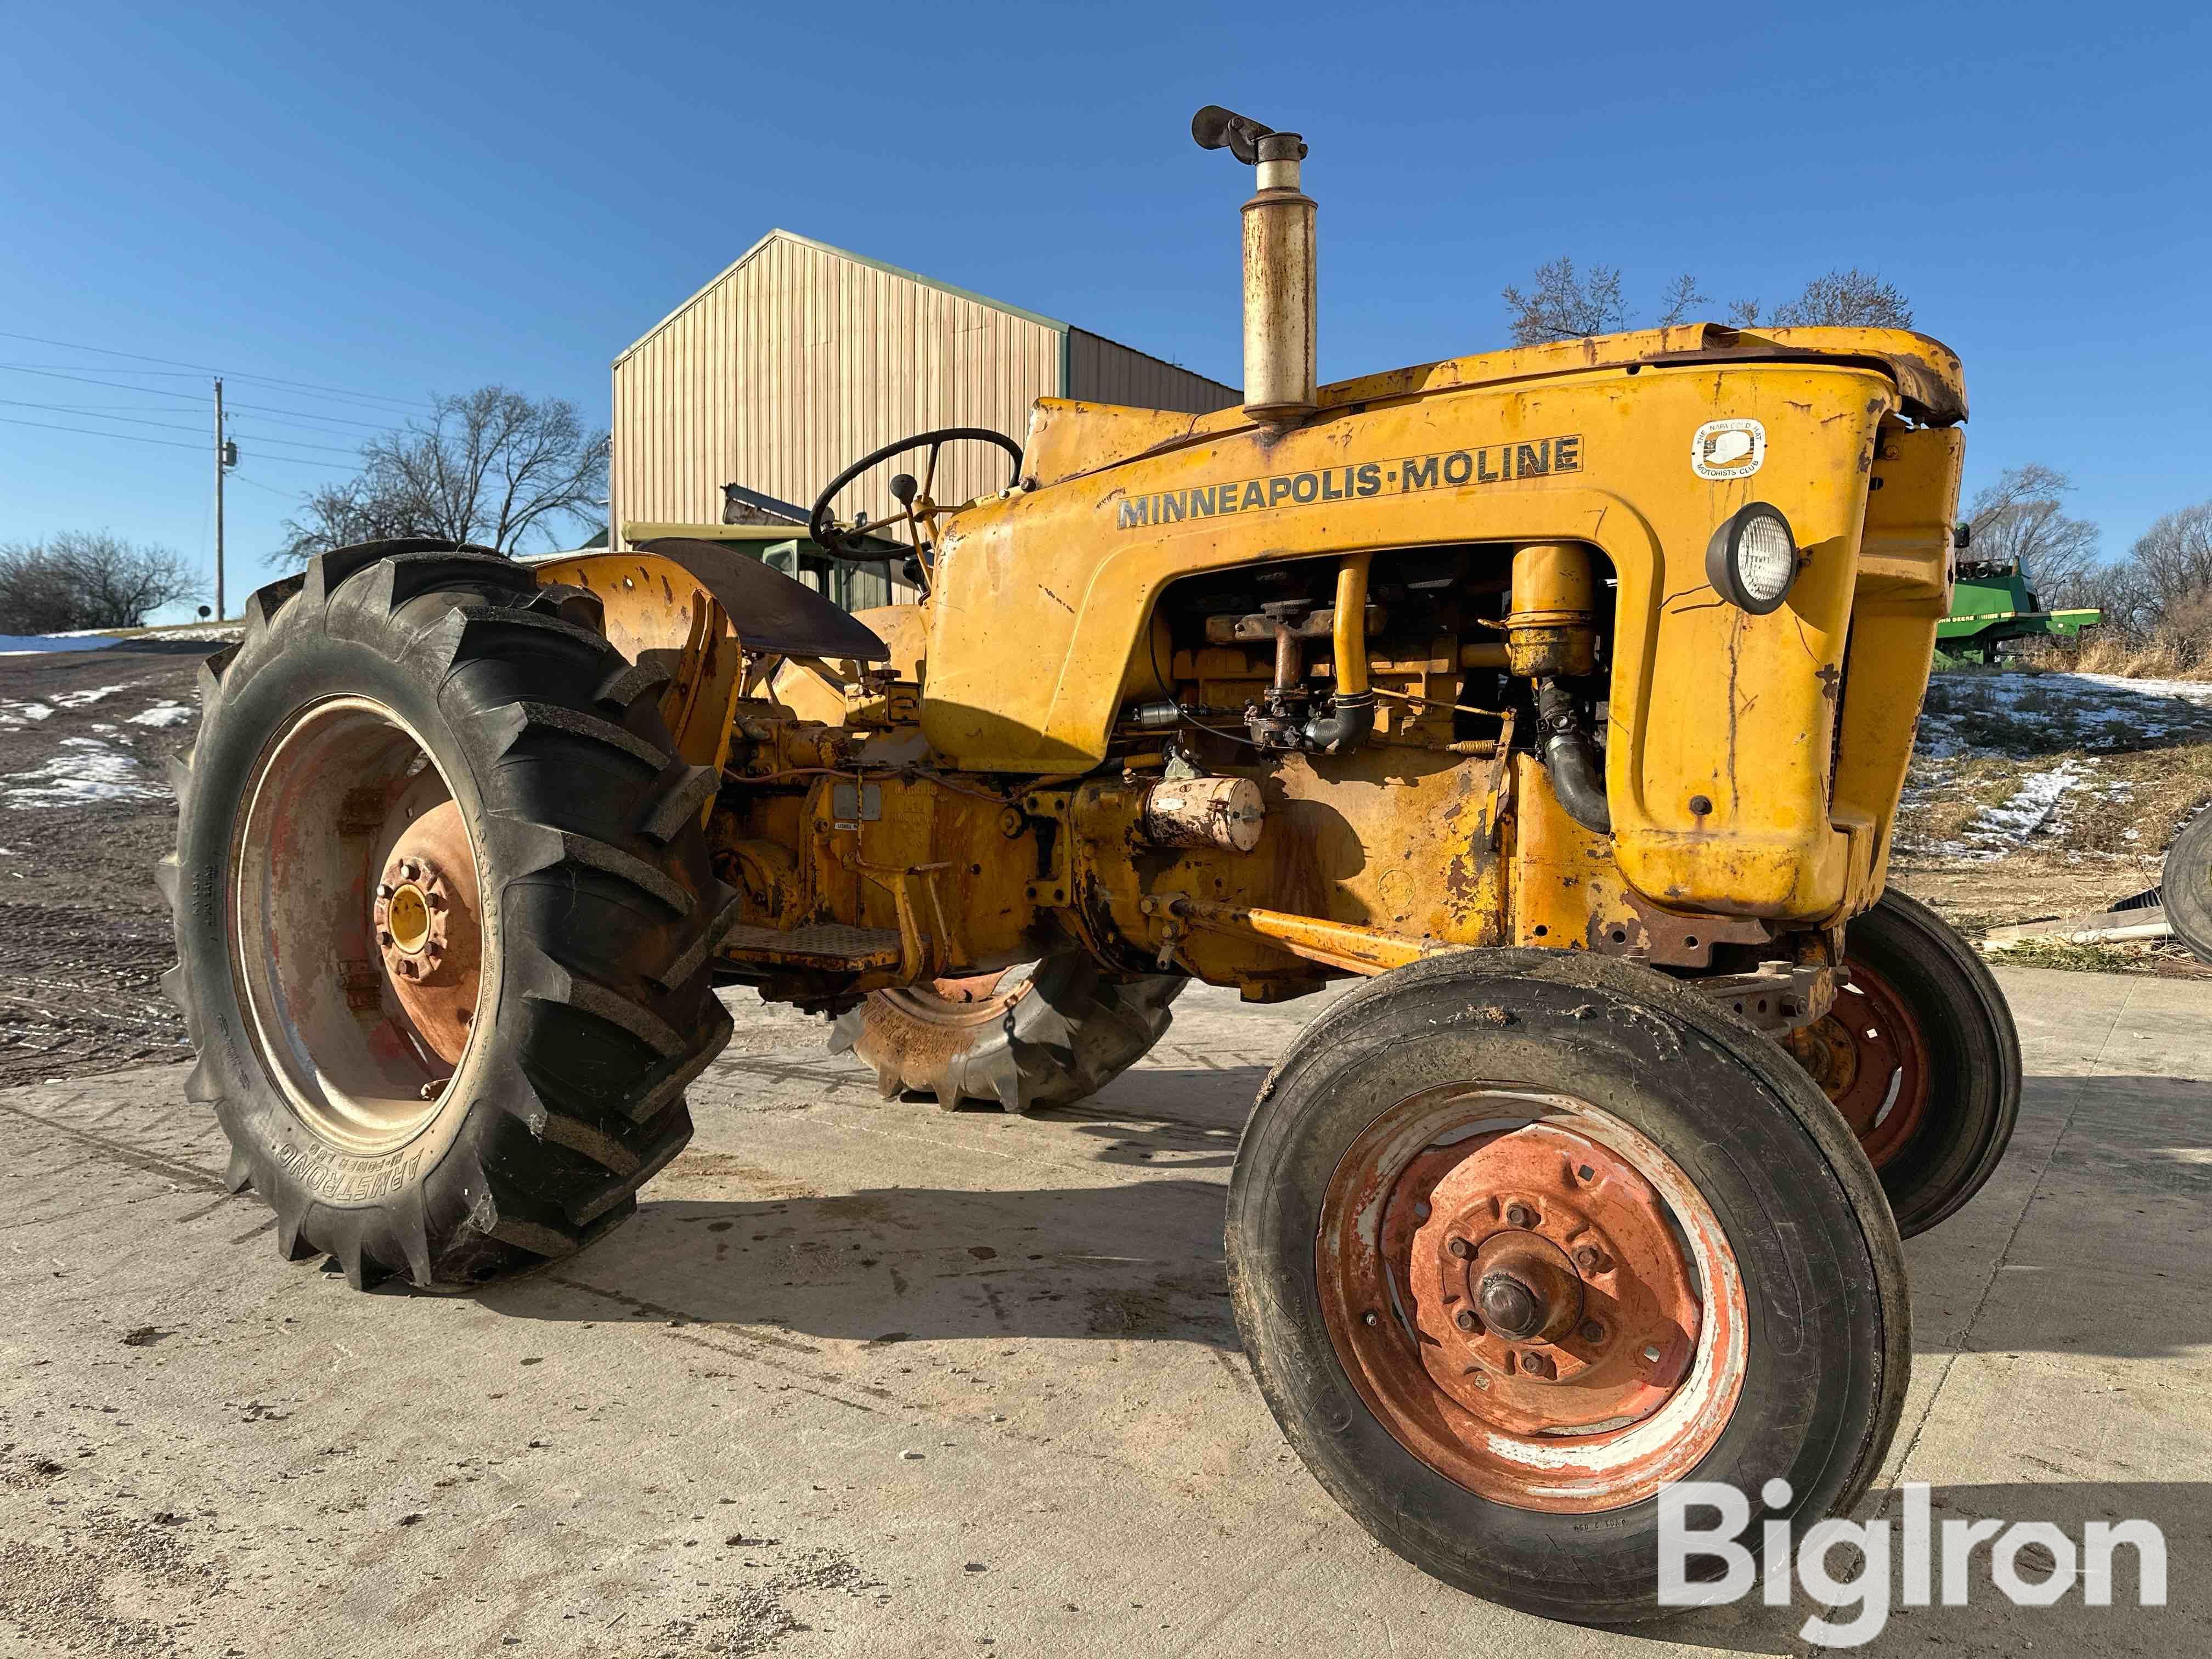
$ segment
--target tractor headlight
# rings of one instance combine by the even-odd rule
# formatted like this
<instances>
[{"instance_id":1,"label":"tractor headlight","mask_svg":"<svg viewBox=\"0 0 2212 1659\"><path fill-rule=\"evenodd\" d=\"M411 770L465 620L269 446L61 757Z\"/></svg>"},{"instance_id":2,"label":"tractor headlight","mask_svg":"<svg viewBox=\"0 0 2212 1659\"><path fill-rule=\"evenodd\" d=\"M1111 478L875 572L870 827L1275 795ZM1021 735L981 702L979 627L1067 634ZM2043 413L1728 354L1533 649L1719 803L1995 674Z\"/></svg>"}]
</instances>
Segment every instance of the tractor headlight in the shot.
<instances>
[{"instance_id":1,"label":"tractor headlight","mask_svg":"<svg viewBox=\"0 0 2212 1659\"><path fill-rule=\"evenodd\" d=\"M1753 503L1739 509L1719 526L1710 542L1705 566L1709 581L1725 599L1753 615L1765 615L1779 607L1792 585L1797 568L1797 551L1790 526L1778 509L1763 503Z\"/></svg>"}]
</instances>

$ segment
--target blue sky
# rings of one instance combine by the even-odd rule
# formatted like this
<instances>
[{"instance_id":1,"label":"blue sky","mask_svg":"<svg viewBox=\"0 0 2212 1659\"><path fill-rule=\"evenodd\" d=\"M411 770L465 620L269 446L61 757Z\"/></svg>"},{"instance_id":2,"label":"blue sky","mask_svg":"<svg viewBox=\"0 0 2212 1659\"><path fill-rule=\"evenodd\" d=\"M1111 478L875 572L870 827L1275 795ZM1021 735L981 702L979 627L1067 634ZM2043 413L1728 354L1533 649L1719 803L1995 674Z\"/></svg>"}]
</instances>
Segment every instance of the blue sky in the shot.
<instances>
[{"instance_id":1,"label":"blue sky","mask_svg":"<svg viewBox=\"0 0 2212 1659\"><path fill-rule=\"evenodd\" d=\"M1328 380L1504 343L1499 289L1556 254L1619 264L1648 319L1664 283L1686 269L1716 297L1784 298L1828 268L1857 263L1893 280L1968 366L1968 488L2031 459L2073 474L2073 504L2119 552L2160 512L2212 497L2212 25L2200 9L2164 6L1386 7L580 6L15 6L1 50L9 113L0 150L0 543L97 526L209 556L206 366L225 370L244 462L228 495L232 605L258 580L296 491L342 474L358 439L429 395L494 381L571 398L604 422L611 357L773 225L787 228L1076 323L1233 382L1238 379L1236 210L1249 178L1188 141L1191 110L1216 100L1309 137L1308 190L1321 202L1321 371Z\"/></svg>"}]
</instances>

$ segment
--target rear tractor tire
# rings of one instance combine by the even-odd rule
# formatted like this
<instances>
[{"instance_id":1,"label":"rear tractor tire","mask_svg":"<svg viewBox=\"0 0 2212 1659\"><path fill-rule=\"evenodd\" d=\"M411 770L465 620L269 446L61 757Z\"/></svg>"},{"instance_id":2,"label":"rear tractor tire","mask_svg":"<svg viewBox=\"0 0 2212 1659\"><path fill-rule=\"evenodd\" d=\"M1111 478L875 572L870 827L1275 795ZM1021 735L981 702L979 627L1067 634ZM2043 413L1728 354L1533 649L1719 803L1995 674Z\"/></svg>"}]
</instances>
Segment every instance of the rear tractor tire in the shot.
<instances>
[{"instance_id":1,"label":"rear tractor tire","mask_svg":"<svg viewBox=\"0 0 2212 1659\"><path fill-rule=\"evenodd\" d=\"M1844 950L1850 976L1826 1017L1790 1035L1786 1044L1842 1114L1880 1177L1904 1237L1930 1230L1965 1206L1992 1176L2008 1145L2018 1115L2024 1076L2017 1035L2004 994L1985 964L1941 915L1911 896L1893 889L1846 927Z\"/></svg>"},{"instance_id":2,"label":"rear tractor tire","mask_svg":"<svg viewBox=\"0 0 2212 1659\"><path fill-rule=\"evenodd\" d=\"M2212 807L2199 811L2179 832L2167 852L2163 866L2161 883L2164 911L2176 937L2201 961L2212 963Z\"/></svg>"},{"instance_id":3,"label":"rear tractor tire","mask_svg":"<svg viewBox=\"0 0 2212 1659\"><path fill-rule=\"evenodd\" d=\"M357 1289L394 1275L446 1292L571 1255L632 1213L638 1188L683 1148L692 1129L683 1091L728 1039L731 1023L708 984L709 959L737 901L711 877L701 817L714 775L676 759L657 704L662 684L606 643L589 595L539 585L505 557L439 542L382 543L327 554L247 602L244 637L202 671L202 733L177 776L179 844L158 873L174 914L179 964L165 981L199 1054L186 1096L214 1110L232 1146L227 1184L258 1192L273 1208L284 1257L333 1256Z\"/></svg>"},{"instance_id":4,"label":"rear tractor tire","mask_svg":"<svg viewBox=\"0 0 2212 1659\"><path fill-rule=\"evenodd\" d=\"M1008 971L874 993L837 1021L830 1037L832 1052L853 1052L873 1068L885 1099L907 1092L933 1095L947 1109L972 1099L1015 1114L1073 1103L1095 1093L1152 1049L1171 1024L1170 1003L1188 981L1179 975L1113 978L1085 952L1073 948Z\"/></svg>"}]
</instances>

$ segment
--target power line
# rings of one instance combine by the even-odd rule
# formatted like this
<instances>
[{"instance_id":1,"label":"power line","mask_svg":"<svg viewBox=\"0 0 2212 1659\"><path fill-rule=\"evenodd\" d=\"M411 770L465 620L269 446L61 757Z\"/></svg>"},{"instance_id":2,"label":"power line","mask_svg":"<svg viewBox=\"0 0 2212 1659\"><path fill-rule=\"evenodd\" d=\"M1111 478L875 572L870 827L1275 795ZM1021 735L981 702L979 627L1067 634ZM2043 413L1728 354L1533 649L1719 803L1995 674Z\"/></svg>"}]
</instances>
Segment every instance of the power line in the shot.
<instances>
[{"instance_id":1,"label":"power line","mask_svg":"<svg viewBox=\"0 0 2212 1659\"><path fill-rule=\"evenodd\" d=\"M142 395L182 399L189 402L204 404L209 401L208 394L173 392L156 387L140 387L113 380L94 380L52 368L15 364L0 364L0 370L39 375L44 378L57 379L114 390L129 390Z\"/></svg>"},{"instance_id":2,"label":"power line","mask_svg":"<svg viewBox=\"0 0 2212 1659\"><path fill-rule=\"evenodd\" d=\"M301 441L290 440L256 432L237 431L234 435L265 444L271 443L295 448L305 448L325 453L358 455L359 452L356 448L337 446L328 446Z\"/></svg>"},{"instance_id":3,"label":"power line","mask_svg":"<svg viewBox=\"0 0 2212 1659\"><path fill-rule=\"evenodd\" d=\"M0 416L1 423L77 434L203 452L205 444L189 444L93 428L82 428ZM349 471L356 469L335 464L283 454L264 454L258 459L273 462L315 466L336 471ZM188 431L192 428L172 428Z\"/></svg>"},{"instance_id":4,"label":"power line","mask_svg":"<svg viewBox=\"0 0 2212 1659\"><path fill-rule=\"evenodd\" d=\"M228 379L252 380L276 386L287 386L301 390L393 404L410 408L427 407L421 400L394 398L387 394L379 394L246 374L234 374L214 368L117 349L0 330L0 337L21 340L74 350L87 351L140 362L163 364L174 370L223 374Z\"/></svg>"},{"instance_id":5,"label":"power line","mask_svg":"<svg viewBox=\"0 0 2212 1659\"><path fill-rule=\"evenodd\" d=\"M288 501L296 501L301 492L282 490L259 483L238 473L233 473L228 481L233 483L241 483Z\"/></svg>"},{"instance_id":6,"label":"power line","mask_svg":"<svg viewBox=\"0 0 2212 1659\"><path fill-rule=\"evenodd\" d=\"M240 404L232 400L228 406L233 409L250 410L255 412L300 417L303 425L319 424L355 427L374 432L388 432L394 429L390 422L380 423L354 421L348 418L255 404Z\"/></svg>"},{"instance_id":7,"label":"power line","mask_svg":"<svg viewBox=\"0 0 2212 1659\"><path fill-rule=\"evenodd\" d=\"M63 405L55 405L24 400L0 398L0 405L27 407L48 412L96 412L100 418L176 431L198 431L198 428L152 420L125 414L104 413ZM356 454L358 451L341 447L321 445L303 441L287 440L271 434L240 433L239 436L250 436L257 442L274 444L294 448L304 448L337 453Z\"/></svg>"},{"instance_id":8,"label":"power line","mask_svg":"<svg viewBox=\"0 0 2212 1659\"><path fill-rule=\"evenodd\" d=\"M288 417L292 422L310 429L327 430L336 435L350 435L339 428L355 426L372 433L387 433L396 429L392 422L369 422L260 405L242 405L233 403L228 407ZM173 392L161 388L136 386L22 365L0 364L0 370L28 374L110 389L128 390L143 396L162 397L202 405L209 402L208 394ZM34 405L58 409L62 405ZM77 406L90 413L89 406Z\"/></svg>"},{"instance_id":9,"label":"power line","mask_svg":"<svg viewBox=\"0 0 2212 1659\"><path fill-rule=\"evenodd\" d=\"M198 453L205 447L201 444L186 444L126 434L55 425L52 423L31 422L15 417L0 416L0 422L33 428L78 434L191 450Z\"/></svg>"},{"instance_id":10,"label":"power line","mask_svg":"<svg viewBox=\"0 0 2212 1659\"><path fill-rule=\"evenodd\" d=\"M259 404L240 404L227 399L228 409L249 410L258 416L281 416L275 423L325 432L337 435L352 436L347 427L376 434L386 434L397 429L389 422L365 422ZM0 399L0 403L15 403L64 412L106 414L117 411L179 412L158 404L33 404L24 400ZM204 404L209 399L191 394L166 392L157 388L140 388L116 386L113 389L127 389L149 395L167 396ZM111 383L92 381L84 383L106 386ZM0 365L1 369L16 366Z\"/></svg>"}]
</instances>

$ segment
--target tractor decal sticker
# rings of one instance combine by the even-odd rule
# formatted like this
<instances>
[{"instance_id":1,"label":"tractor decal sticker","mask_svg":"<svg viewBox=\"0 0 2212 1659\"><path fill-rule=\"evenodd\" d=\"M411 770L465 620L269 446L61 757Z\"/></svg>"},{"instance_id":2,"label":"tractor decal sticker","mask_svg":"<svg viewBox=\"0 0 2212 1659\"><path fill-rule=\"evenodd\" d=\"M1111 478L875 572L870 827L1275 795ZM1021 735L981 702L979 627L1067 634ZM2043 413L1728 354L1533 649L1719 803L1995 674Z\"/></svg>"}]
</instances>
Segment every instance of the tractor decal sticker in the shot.
<instances>
[{"instance_id":1,"label":"tractor decal sticker","mask_svg":"<svg viewBox=\"0 0 2212 1659\"><path fill-rule=\"evenodd\" d=\"M1582 471L1583 439L1576 434L1476 448L1242 479L1118 499L1116 529L1153 527L1178 522L1291 506L1301 506L1429 489L1501 483Z\"/></svg>"},{"instance_id":2,"label":"tractor decal sticker","mask_svg":"<svg viewBox=\"0 0 2212 1659\"><path fill-rule=\"evenodd\" d=\"M1698 428L1693 437L1692 463L1697 476L1711 481L1746 477L1758 471L1763 464L1766 441L1763 424L1756 419L1714 420Z\"/></svg>"}]
</instances>

